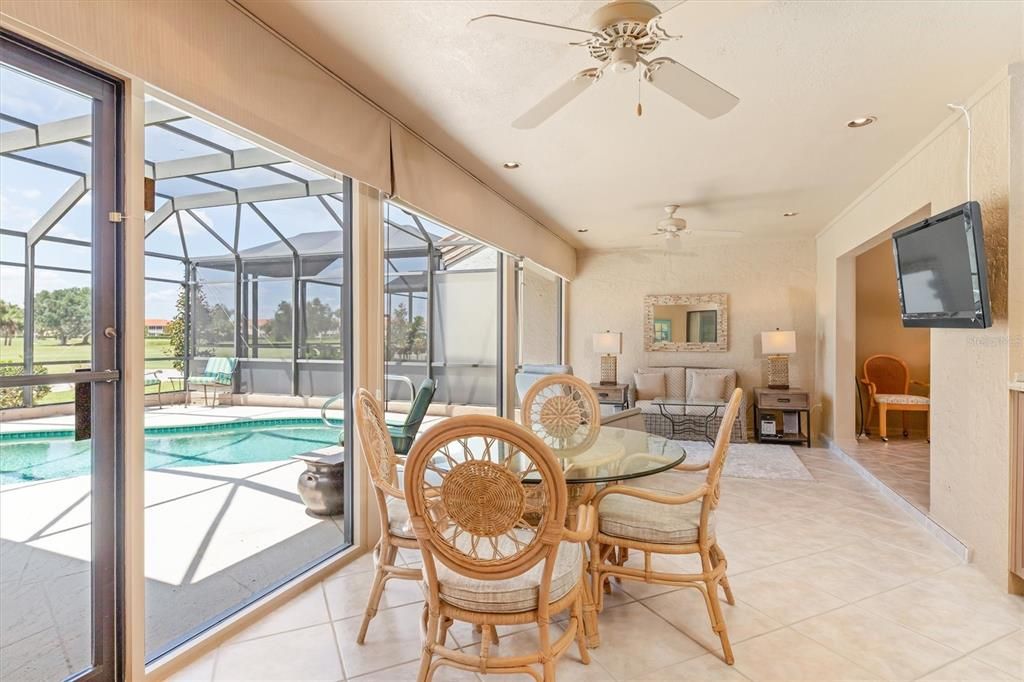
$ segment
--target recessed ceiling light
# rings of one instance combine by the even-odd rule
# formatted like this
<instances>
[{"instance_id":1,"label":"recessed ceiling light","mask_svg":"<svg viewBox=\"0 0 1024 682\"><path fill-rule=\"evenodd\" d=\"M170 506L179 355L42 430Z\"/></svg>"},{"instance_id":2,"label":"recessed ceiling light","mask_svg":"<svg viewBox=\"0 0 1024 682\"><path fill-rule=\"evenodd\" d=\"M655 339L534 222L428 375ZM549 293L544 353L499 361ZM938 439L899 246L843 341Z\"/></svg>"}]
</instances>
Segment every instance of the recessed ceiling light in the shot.
<instances>
[{"instance_id":1,"label":"recessed ceiling light","mask_svg":"<svg viewBox=\"0 0 1024 682\"><path fill-rule=\"evenodd\" d=\"M784 212L783 215L785 217L793 217L799 215L799 212L794 211Z\"/></svg>"},{"instance_id":2,"label":"recessed ceiling light","mask_svg":"<svg viewBox=\"0 0 1024 682\"><path fill-rule=\"evenodd\" d=\"M851 128L859 128L867 126L877 121L877 117L873 116L868 116L864 117L861 117L848 121L846 125Z\"/></svg>"},{"instance_id":3,"label":"recessed ceiling light","mask_svg":"<svg viewBox=\"0 0 1024 682\"><path fill-rule=\"evenodd\" d=\"M521 167L519 162L512 161L510 162L505 162L502 166L506 169L517 169Z\"/></svg>"},{"instance_id":4,"label":"recessed ceiling light","mask_svg":"<svg viewBox=\"0 0 1024 682\"><path fill-rule=\"evenodd\" d=\"M577 232L580 233L587 233L589 230L586 228L580 228L582 229L577 229Z\"/></svg>"}]
</instances>

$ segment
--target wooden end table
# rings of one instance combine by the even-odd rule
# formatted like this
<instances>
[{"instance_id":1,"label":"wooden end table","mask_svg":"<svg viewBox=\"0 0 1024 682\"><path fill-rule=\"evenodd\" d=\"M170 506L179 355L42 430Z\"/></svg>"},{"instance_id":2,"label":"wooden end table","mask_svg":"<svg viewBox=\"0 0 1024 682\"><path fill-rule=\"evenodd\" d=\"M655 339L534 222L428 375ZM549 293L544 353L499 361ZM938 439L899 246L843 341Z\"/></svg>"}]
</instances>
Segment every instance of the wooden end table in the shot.
<instances>
[{"instance_id":1,"label":"wooden end table","mask_svg":"<svg viewBox=\"0 0 1024 682\"><path fill-rule=\"evenodd\" d=\"M755 437L757 443L806 444L807 448L811 447L810 409L810 398L809 393L798 388L778 389L763 387L753 388L754 398L753 409ZM797 432L783 432L773 436L761 434L761 412L773 412L783 414L783 423L787 414L797 414Z\"/></svg>"},{"instance_id":2,"label":"wooden end table","mask_svg":"<svg viewBox=\"0 0 1024 682\"><path fill-rule=\"evenodd\" d=\"M629 384L610 384L592 383L591 386L598 398L598 402L603 405L611 405L619 408L623 410L629 409L628 402L629 388Z\"/></svg>"}]
</instances>

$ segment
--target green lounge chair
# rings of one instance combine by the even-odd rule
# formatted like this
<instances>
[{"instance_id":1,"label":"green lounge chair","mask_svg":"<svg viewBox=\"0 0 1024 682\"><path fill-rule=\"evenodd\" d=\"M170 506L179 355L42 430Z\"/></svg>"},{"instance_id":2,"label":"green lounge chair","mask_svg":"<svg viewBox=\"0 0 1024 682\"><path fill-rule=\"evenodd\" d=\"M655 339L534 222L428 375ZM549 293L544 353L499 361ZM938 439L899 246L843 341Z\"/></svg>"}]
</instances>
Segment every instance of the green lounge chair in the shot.
<instances>
[{"instance_id":1,"label":"green lounge chair","mask_svg":"<svg viewBox=\"0 0 1024 682\"><path fill-rule=\"evenodd\" d=\"M436 382L429 378L422 381L416 393L405 420L400 424L388 424L387 427L392 440L395 452L399 455L407 455L411 447L426 414L436 389Z\"/></svg>"},{"instance_id":2,"label":"green lounge chair","mask_svg":"<svg viewBox=\"0 0 1024 682\"><path fill-rule=\"evenodd\" d=\"M396 454L405 456L409 452L428 409L436 389L436 382L431 379L424 379L415 393L408 413L402 422L387 421L387 426ZM338 421L331 421L326 414L327 407L332 403L343 398L343 393L326 402L321 411L321 418L326 425L340 429L339 438L339 444L344 446L346 433L344 424Z\"/></svg>"},{"instance_id":3,"label":"green lounge chair","mask_svg":"<svg viewBox=\"0 0 1024 682\"><path fill-rule=\"evenodd\" d=\"M216 391L226 389L230 392L233 388L233 379L238 360L233 357L213 357L208 360L203 372L196 376L190 376L185 379L186 405L187 407L190 386L202 386L204 395L204 405L209 407L208 396L208 389L213 388L216 403Z\"/></svg>"},{"instance_id":4,"label":"green lounge chair","mask_svg":"<svg viewBox=\"0 0 1024 682\"><path fill-rule=\"evenodd\" d=\"M144 387L157 386L158 404L162 410L162 383L159 371L151 371L144 374Z\"/></svg>"}]
</instances>

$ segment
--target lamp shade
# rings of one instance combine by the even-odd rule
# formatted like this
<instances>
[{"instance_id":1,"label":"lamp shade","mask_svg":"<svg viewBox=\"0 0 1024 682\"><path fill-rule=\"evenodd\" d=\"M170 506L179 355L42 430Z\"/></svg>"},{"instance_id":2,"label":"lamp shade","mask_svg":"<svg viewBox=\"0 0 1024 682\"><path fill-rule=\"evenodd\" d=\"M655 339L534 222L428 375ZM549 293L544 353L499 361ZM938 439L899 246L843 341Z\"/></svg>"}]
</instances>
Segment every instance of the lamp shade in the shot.
<instances>
[{"instance_id":1,"label":"lamp shade","mask_svg":"<svg viewBox=\"0 0 1024 682\"><path fill-rule=\"evenodd\" d=\"M761 332L761 337L762 353L766 355L781 355L792 354L796 352L796 336L795 331L776 331Z\"/></svg>"},{"instance_id":2,"label":"lamp shade","mask_svg":"<svg viewBox=\"0 0 1024 682\"><path fill-rule=\"evenodd\" d=\"M614 354L620 354L622 351L621 332L604 332L593 334L593 349L595 353Z\"/></svg>"}]
</instances>

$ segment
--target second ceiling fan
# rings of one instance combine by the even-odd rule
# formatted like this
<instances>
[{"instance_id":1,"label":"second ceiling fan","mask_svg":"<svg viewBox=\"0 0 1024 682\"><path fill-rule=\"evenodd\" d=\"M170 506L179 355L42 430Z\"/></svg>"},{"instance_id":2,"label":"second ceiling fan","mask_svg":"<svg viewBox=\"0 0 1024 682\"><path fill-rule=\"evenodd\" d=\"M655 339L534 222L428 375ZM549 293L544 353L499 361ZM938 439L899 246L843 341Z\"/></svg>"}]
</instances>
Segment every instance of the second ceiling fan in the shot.
<instances>
[{"instance_id":1,"label":"second ceiling fan","mask_svg":"<svg viewBox=\"0 0 1024 682\"><path fill-rule=\"evenodd\" d=\"M684 34L699 31L702 25L717 22L765 3L757 1L682 2L663 13L654 5L643 0L617 0L597 9L591 17L591 31L496 14L484 15L470 20L469 28L584 47L600 65L577 73L513 122L513 128L534 129L600 80L607 70L625 75L639 69L639 77L710 120L730 111L740 101L736 96L669 57L646 59L662 42L680 38ZM638 101L637 114L643 113Z\"/></svg>"}]
</instances>

